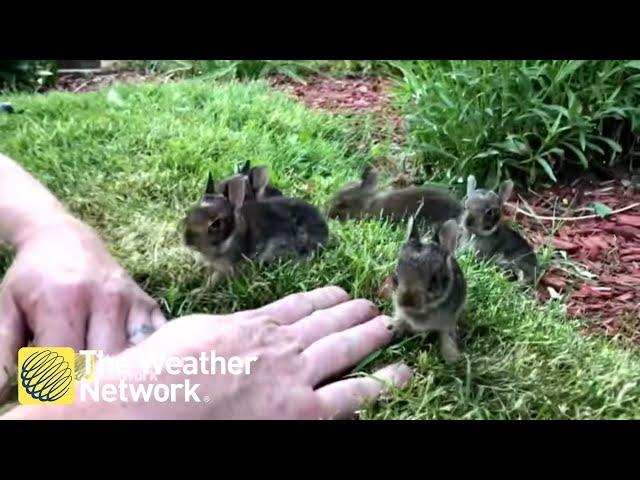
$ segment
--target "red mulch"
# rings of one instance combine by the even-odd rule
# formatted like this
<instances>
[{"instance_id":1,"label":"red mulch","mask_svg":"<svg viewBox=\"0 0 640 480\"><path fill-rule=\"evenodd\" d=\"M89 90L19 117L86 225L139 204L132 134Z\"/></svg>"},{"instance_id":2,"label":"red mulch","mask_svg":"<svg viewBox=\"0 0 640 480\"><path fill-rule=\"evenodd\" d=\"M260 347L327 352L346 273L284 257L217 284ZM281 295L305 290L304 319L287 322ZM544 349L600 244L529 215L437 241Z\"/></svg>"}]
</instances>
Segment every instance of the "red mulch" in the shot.
<instances>
[{"instance_id":1,"label":"red mulch","mask_svg":"<svg viewBox=\"0 0 640 480\"><path fill-rule=\"evenodd\" d=\"M274 85L282 88L300 99L309 106L330 111L344 110L356 112L381 112L390 107L389 93L393 82L380 77L347 77L339 79L314 76L302 82L296 82L284 76L276 76L273 80Z\"/></svg>"},{"instance_id":2,"label":"red mulch","mask_svg":"<svg viewBox=\"0 0 640 480\"><path fill-rule=\"evenodd\" d=\"M567 257L596 276L590 279L556 260L540 283L539 294L542 300L549 298L550 294L548 287L566 295L569 315L578 318L596 319L587 326L588 331L603 333L610 336L619 335L635 343L640 343L640 206L602 218L598 217L578 220L556 221L554 225L563 224L552 237L551 244L554 249L566 252ZM626 187L618 180L610 180L593 184L579 184L572 186L559 186L540 192L523 195L513 201L513 205L525 211L529 211L523 199L530 205L536 215L561 218L593 215L590 206L594 203L603 203L615 211L640 201L640 192ZM536 220L512 209L512 216L525 230L527 238L538 248L547 243L554 228L553 220Z\"/></svg>"},{"instance_id":3,"label":"red mulch","mask_svg":"<svg viewBox=\"0 0 640 480\"><path fill-rule=\"evenodd\" d=\"M353 113L374 113L379 118L381 129L390 124L392 139L399 143L404 137L405 126L403 116L392 107L390 93L393 82L387 79L376 76L350 76L337 79L320 76L314 76L307 79L303 82L297 82L285 76L275 76L272 80L272 85L294 96L310 107L330 112Z\"/></svg>"}]
</instances>

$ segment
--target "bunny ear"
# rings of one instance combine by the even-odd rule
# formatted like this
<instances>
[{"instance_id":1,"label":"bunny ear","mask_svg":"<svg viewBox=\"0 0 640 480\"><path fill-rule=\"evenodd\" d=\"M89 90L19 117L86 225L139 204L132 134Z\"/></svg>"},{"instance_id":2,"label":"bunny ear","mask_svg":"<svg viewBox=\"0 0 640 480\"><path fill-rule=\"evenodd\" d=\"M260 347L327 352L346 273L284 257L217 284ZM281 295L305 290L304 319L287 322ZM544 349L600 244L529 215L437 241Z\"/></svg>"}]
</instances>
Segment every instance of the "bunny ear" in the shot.
<instances>
[{"instance_id":1,"label":"bunny ear","mask_svg":"<svg viewBox=\"0 0 640 480\"><path fill-rule=\"evenodd\" d=\"M467 197L469 196L476 190L477 184L475 177L473 175L469 175L467 181Z\"/></svg>"},{"instance_id":2,"label":"bunny ear","mask_svg":"<svg viewBox=\"0 0 640 480\"><path fill-rule=\"evenodd\" d=\"M252 168L249 176L249 180L252 188L256 197L256 199L261 200L264 196L265 190L268 184L269 176L269 172L268 167L264 166L260 166Z\"/></svg>"},{"instance_id":3,"label":"bunny ear","mask_svg":"<svg viewBox=\"0 0 640 480\"><path fill-rule=\"evenodd\" d=\"M458 231L458 225L454 219L449 219L443 224L438 233L438 242L443 249L449 254L453 254L456 248L457 243Z\"/></svg>"},{"instance_id":4,"label":"bunny ear","mask_svg":"<svg viewBox=\"0 0 640 480\"><path fill-rule=\"evenodd\" d=\"M419 230L415 216L411 216L408 221L407 232L405 238L405 242L412 241L420 241L420 235Z\"/></svg>"},{"instance_id":5,"label":"bunny ear","mask_svg":"<svg viewBox=\"0 0 640 480\"><path fill-rule=\"evenodd\" d=\"M246 181L243 176L238 175L229 180L229 182L227 183L225 195L233 206L234 210L238 210L243 205L245 196Z\"/></svg>"},{"instance_id":6,"label":"bunny ear","mask_svg":"<svg viewBox=\"0 0 640 480\"><path fill-rule=\"evenodd\" d=\"M251 167L251 161L249 160L247 160L240 170L240 172L239 173L243 175L247 175L250 173Z\"/></svg>"},{"instance_id":7,"label":"bunny ear","mask_svg":"<svg viewBox=\"0 0 640 480\"><path fill-rule=\"evenodd\" d=\"M512 194L514 185L513 181L509 180L505 180L501 185L499 189L499 196L502 204L508 201Z\"/></svg>"},{"instance_id":8,"label":"bunny ear","mask_svg":"<svg viewBox=\"0 0 640 480\"><path fill-rule=\"evenodd\" d=\"M205 191L205 195L211 195L215 193L215 184L212 175L212 174L209 170Z\"/></svg>"},{"instance_id":9,"label":"bunny ear","mask_svg":"<svg viewBox=\"0 0 640 480\"><path fill-rule=\"evenodd\" d=\"M362 183L361 185L363 189L368 190L374 190L377 186L378 178L378 174L376 169L371 166L367 166L364 171L362 177Z\"/></svg>"},{"instance_id":10,"label":"bunny ear","mask_svg":"<svg viewBox=\"0 0 640 480\"><path fill-rule=\"evenodd\" d=\"M424 205L422 201L415 213L411 216L409 218L407 232L405 239L405 241L413 240L416 241L421 241L420 233L418 226L418 220L420 212Z\"/></svg>"}]
</instances>

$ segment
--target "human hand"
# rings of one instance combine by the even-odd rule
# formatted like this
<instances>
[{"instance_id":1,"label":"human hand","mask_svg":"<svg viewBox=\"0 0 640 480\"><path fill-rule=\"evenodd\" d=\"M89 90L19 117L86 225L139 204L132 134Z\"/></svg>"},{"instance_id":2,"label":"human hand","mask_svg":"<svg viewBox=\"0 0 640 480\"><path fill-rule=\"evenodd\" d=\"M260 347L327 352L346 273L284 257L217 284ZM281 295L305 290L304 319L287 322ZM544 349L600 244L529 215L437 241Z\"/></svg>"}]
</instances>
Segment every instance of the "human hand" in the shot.
<instances>
[{"instance_id":1,"label":"human hand","mask_svg":"<svg viewBox=\"0 0 640 480\"><path fill-rule=\"evenodd\" d=\"M25 236L17 247L17 254L0 287L0 402L8 393L8 380L15 371L18 349L31 340L35 346L67 346L75 349L98 349L114 354L143 340L166 321L156 303L130 277L109 253L103 243L90 228L65 213Z\"/></svg>"},{"instance_id":2,"label":"human hand","mask_svg":"<svg viewBox=\"0 0 640 480\"><path fill-rule=\"evenodd\" d=\"M216 357L230 360L233 356L245 360L242 374L237 375L197 371L190 375L183 372L171 376L164 368L151 382L157 385L184 385L188 378L191 385L199 385L195 393L201 402L185 401L184 392L179 390L175 402L136 401L95 402L89 398L66 407L59 408L43 407L40 413L60 418L137 419L340 419L351 418L364 402L379 397L389 382L399 386L408 380L411 371L404 365L391 365L376 372L373 376L335 380L367 355L391 341L391 334L385 327L389 317L380 316L372 303L362 299L348 301L348 295L340 288L329 287L292 295L258 309L229 315L192 315L169 322L140 344L123 352L112 359L118 363L118 375L100 365L104 362L98 360L95 377L101 386L112 385L111 390L116 392L121 379L138 387L145 384L145 380L139 380L144 372L142 365L147 362L178 357L184 366L189 357L197 358L214 350ZM11 418L38 418L37 407L21 405L11 414ZM250 365L250 373L246 374L246 365Z\"/></svg>"}]
</instances>

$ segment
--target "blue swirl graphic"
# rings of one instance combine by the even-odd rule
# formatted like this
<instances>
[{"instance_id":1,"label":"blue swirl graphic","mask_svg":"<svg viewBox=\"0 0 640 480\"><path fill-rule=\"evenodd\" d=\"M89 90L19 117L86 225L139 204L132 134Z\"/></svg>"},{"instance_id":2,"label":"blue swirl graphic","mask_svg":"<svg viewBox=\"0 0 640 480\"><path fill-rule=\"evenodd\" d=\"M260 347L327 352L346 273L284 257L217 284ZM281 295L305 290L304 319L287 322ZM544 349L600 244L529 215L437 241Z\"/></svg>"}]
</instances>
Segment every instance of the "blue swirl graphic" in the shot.
<instances>
[{"instance_id":1,"label":"blue swirl graphic","mask_svg":"<svg viewBox=\"0 0 640 480\"><path fill-rule=\"evenodd\" d=\"M24 361L20 375L21 379L21 383L25 390L33 399L44 402L53 402L63 397L68 391L72 383L72 372L68 364L62 356L49 350L43 350L32 354Z\"/></svg>"}]
</instances>

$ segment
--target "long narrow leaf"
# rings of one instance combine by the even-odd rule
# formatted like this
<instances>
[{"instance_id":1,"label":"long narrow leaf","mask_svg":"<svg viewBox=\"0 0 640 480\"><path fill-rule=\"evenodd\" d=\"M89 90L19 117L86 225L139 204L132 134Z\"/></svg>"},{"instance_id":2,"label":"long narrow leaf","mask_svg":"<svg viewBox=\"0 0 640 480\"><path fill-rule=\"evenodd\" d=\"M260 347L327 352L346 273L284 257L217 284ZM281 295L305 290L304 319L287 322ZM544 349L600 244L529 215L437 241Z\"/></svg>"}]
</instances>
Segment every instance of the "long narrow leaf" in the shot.
<instances>
[{"instance_id":1,"label":"long narrow leaf","mask_svg":"<svg viewBox=\"0 0 640 480\"><path fill-rule=\"evenodd\" d=\"M552 168L549 164L543 157L539 155L535 157L536 161L540 164L547 175L550 178L555 182L557 182L557 180Z\"/></svg>"},{"instance_id":2,"label":"long narrow leaf","mask_svg":"<svg viewBox=\"0 0 640 480\"><path fill-rule=\"evenodd\" d=\"M555 84L560 82L572 74L586 62L584 61L568 61L566 65L560 70L558 74L555 78Z\"/></svg>"},{"instance_id":3,"label":"long narrow leaf","mask_svg":"<svg viewBox=\"0 0 640 480\"><path fill-rule=\"evenodd\" d=\"M609 138L601 136L598 136L597 139L607 143L612 150L617 153L621 153L622 152L622 148L619 143Z\"/></svg>"},{"instance_id":4,"label":"long narrow leaf","mask_svg":"<svg viewBox=\"0 0 640 480\"><path fill-rule=\"evenodd\" d=\"M570 149L577 156L580 161L581 165L586 169L588 168L588 162L586 157L584 153L579 149L575 146L567 142L562 142L561 144Z\"/></svg>"}]
</instances>

